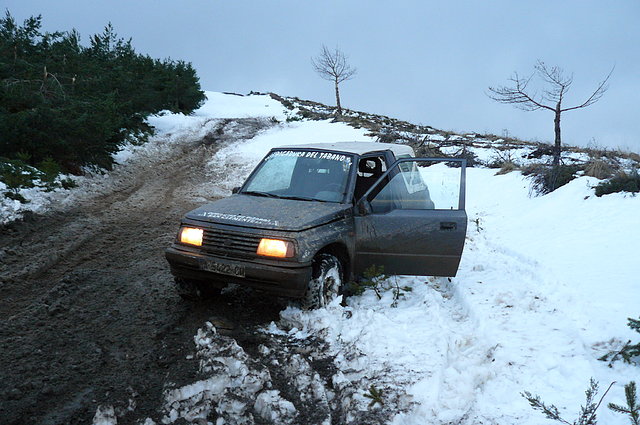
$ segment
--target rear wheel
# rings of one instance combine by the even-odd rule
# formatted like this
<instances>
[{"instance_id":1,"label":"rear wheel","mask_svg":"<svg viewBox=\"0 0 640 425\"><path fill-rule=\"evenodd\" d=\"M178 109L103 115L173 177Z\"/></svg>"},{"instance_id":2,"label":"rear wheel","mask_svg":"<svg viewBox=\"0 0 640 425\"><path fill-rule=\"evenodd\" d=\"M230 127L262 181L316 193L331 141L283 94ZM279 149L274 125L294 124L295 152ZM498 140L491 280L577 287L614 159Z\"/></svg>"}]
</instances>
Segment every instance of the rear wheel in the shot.
<instances>
[{"instance_id":1,"label":"rear wheel","mask_svg":"<svg viewBox=\"0 0 640 425\"><path fill-rule=\"evenodd\" d=\"M338 258L330 254L319 254L314 260L312 277L308 284L307 291L302 301L302 307L305 309L315 309L324 307L340 295L342 290L343 276L343 270L342 265Z\"/></svg>"},{"instance_id":2,"label":"rear wheel","mask_svg":"<svg viewBox=\"0 0 640 425\"><path fill-rule=\"evenodd\" d=\"M176 277L175 282L176 290L183 299L191 301L210 299L220 295L222 289L212 285L211 283L200 281Z\"/></svg>"}]
</instances>

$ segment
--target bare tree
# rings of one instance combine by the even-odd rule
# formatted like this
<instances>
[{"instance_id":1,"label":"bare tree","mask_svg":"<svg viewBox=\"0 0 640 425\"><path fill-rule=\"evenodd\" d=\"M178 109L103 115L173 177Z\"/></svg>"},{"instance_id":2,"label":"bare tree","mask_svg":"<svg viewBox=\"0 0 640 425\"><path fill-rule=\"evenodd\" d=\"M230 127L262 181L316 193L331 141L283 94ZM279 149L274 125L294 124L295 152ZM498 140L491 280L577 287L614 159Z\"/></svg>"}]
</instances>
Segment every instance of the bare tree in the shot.
<instances>
[{"instance_id":1,"label":"bare tree","mask_svg":"<svg viewBox=\"0 0 640 425\"><path fill-rule=\"evenodd\" d=\"M512 86L489 87L489 97L498 102L508 104L514 104L517 108L527 111L532 111L540 109L547 109L554 113L554 122L555 140L553 154L553 166L557 167L560 163L562 149L561 144L561 131L560 122L562 113L568 111L587 107L597 102L608 89L608 81L613 71L613 68L586 100L579 105L568 107L563 107L563 101L573 81L573 75L565 75L563 70L557 66L549 67L543 62L538 60L533 74L526 78L521 77L515 72L510 79ZM539 96L527 88L535 73L546 83L547 87Z\"/></svg>"},{"instance_id":2,"label":"bare tree","mask_svg":"<svg viewBox=\"0 0 640 425\"><path fill-rule=\"evenodd\" d=\"M339 84L344 81L351 79L356 73L356 69L351 67L347 62L345 54L336 47L332 52L323 44L321 53L316 57L311 59L315 71L319 74L321 78L334 82L337 108L337 114L341 116L342 110L340 101Z\"/></svg>"}]
</instances>

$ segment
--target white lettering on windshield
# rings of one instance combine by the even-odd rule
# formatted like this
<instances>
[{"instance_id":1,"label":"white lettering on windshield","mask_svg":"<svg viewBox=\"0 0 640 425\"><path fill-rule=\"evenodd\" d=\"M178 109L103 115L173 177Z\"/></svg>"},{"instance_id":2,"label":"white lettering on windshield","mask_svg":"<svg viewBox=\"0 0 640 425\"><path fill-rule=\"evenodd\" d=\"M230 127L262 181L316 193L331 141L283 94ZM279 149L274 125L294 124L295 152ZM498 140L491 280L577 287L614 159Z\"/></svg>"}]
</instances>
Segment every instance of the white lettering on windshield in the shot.
<instances>
[{"instance_id":1,"label":"white lettering on windshield","mask_svg":"<svg viewBox=\"0 0 640 425\"><path fill-rule=\"evenodd\" d=\"M352 160L350 156L341 154L327 152L309 151L296 151L288 150L286 151L276 151L271 153L266 159L267 160L276 157L285 156L294 157L315 158L336 161L342 162L350 166Z\"/></svg>"}]
</instances>

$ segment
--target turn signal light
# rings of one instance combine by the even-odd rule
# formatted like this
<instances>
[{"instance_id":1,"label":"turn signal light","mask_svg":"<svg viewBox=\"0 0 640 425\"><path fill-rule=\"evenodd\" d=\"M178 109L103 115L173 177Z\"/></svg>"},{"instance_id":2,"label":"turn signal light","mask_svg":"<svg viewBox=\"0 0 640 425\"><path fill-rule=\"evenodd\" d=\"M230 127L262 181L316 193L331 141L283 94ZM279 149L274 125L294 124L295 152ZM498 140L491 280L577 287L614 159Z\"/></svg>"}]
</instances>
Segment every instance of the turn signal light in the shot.
<instances>
[{"instance_id":1,"label":"turn signal light","mask_svg":"<svg viewBox=\"0 0 640 425\"><path fill-rule=\"evenodd\" d=\"M183 227L180 232L180 236L179 238L181 243L183 243L198 246L202 246L203 236L203 229L186 227Z\"/></svg>"},{"instance_id":2,"label":"turn signal light","mask_svg":"<svg viewBox=\"0 0 640 425\"><path fill-rule=\"evenodd\" d=\"M286 258L293 257L294 251L293 243L287 241L272 239L262 238L257 249L257 254L260 255L273 257Z\"/></svg>"}]
</instances>

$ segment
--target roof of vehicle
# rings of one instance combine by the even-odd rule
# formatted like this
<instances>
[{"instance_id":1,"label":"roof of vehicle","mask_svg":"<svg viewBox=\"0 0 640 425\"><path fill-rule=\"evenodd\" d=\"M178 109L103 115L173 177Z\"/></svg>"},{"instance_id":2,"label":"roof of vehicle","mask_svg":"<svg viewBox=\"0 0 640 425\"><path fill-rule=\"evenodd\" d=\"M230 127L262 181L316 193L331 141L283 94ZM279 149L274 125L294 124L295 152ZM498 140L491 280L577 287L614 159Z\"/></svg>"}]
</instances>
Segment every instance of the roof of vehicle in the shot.
<instances>
[{"instance_id":1,"label":"roof of vehicle","mask_svg":"<svg viewBox=\"0 0 640 425\"><path fill-rule=\"evenodd\" d=\"M330 150L344 152L361 155L371 152L389 150L393 152L396 157L404 155L415 156L413 150L410 146L390 143L366 142L333 142L315 143L296 145L289 145L277 147L277 149L313 149Z\"/></svg>"}]
</instances>

